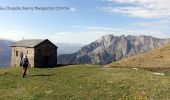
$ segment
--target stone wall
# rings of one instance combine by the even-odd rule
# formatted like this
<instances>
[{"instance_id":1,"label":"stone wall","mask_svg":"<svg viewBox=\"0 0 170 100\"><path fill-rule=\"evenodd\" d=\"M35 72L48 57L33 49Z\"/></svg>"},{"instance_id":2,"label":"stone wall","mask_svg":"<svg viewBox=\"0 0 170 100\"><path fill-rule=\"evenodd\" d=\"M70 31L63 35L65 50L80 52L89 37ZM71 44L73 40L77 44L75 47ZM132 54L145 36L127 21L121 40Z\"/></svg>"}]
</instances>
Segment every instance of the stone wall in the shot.
<instances>
[{"instance_id":1,"label":"stone wall","mask_svg":"<svg viewBox=\"0 0 170 100\"><path fill-rule=\"evenodd\" d=\"M36 45L35 52L35 66L40 67L53 67L57 65L57 50L56 46L51 43L51 42L47 40L43 42L39 45L37 47ZM45 65L46 62L48 62L48 65Z\"/></svg>"},{"instance_id":2,"label":"stone wall","mask_svg":"<svg viewBox=\"0 0 170 100\"><path fill-rule=\"evenodd\" d=\"M23 53L23 55L27 55L27 57L29 61L31 67L35 66L34 65L34 48L30 48L20 47L12 47L12 53L11 62L11 66L15 66L16 67L20 66L21 57L21 53Z\"/></svg>"},{"instance_id":3,"label":"stone wall","mask_svg":"<svg viewBox=\"0 0 170 100\"><path fill-rule=\"evenodd\" d=\"M12 51L11 66L20 66L20 63L21 59L20 54L23 53L23 55L27 55L27 57L29 61L31 67L53 67L57 66L57 47L48 40L46 40L44 41L38 45L33 48L21 47L12 47Z\"/></svg>"}]
</instances>

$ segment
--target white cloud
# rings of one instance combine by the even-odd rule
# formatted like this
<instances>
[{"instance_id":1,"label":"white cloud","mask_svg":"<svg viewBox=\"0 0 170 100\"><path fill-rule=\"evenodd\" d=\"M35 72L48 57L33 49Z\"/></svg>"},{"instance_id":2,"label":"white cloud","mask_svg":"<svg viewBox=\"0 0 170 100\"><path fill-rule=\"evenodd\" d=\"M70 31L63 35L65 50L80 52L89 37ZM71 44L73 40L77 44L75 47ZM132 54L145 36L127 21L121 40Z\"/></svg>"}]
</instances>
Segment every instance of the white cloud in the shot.
<instances>
[{"instance_id":1,"label":"white cloud","mask_svg":"<svg viewBox=\"0 0 170 100\"><path fill-rule=\"evenodd\" d=\"M24 37L26 39L30 39L34 38L39 39L44 39L46 38L50 40L55 43L75 43L88 44L95 41L96 40L102 36L108 34L114 34L115 36L124 35L137 35L135 36L142 35L150 35L161 38L165 38L170 37L169 35L162 32L156 29L144 29L146 30L138 29L127 29L123 28L119 29L120 28L105 27L101 27L80 25L75 25L75 27L81 28L85 31L75 32L58 32L51 34L43 34L41 35L31 34L24 32L18 31L14 31L4 32L4 34L0 34L0 38L3 38L13 40L20 40ZM139 24L139 25L141 24L137 23L135 24ZM0 31L1 33L3 32L1 31Z\"/></svg>"},{"instance_id":2,"label":"white cloud","mask_svg":"<svg viewBox=\"0 0 170 100\"><path fill-rule=\"evenodd\" d=\"M91 26L81 25L75 25L72 27L78 28L82 28L88 30L108 30L106 31L111 30L109 31L113 30L111 31L115 30L113 31L118 30L120 30L116 28L104 27Z\"/></svg>"},{"instance_id":3,"label":"white cloud","mask_svg":"<svg viewBox=\"0 0 170 100\"><path fill-rule=\"evenodd\" d=\"M168 33L170 30L169 31L170 21L170 2L167 0L104 0L102 1L108 2L108 6L106 6L99 8L97 8L101 11L112 13L122 14L126 16L133 17L141 18L145 18L150 20L141 20L140 20L137 22L129 23L129 26L134 28L132 29L134 30L128 29L121 29L121 31L126 33L134 35L136 34L140 35L142 34L147 35L151 35L157 37L165 38L170 36ZM151 20L149 19L151 19L155 19L153 20Z\"/></svg>"},{"instance_id":4,"label":"white cloud","mask_svg":"<svg viewBox=\"0 0 170 100\"><path fill-rule=\"evenodd\" d=\"M21 31L4 31L0 30L0 39L6 39L16 41L18 41L24 38L25 39L46 39L46 38L51 40L52 42L57 43L77 43L86 44L94 41L101 36L109 33L106 33L106 31L96 30L89 30L78 32L60 32L48 34L41 34L43 35L37 34L29 33Z\"/></svg>"},{"instance_id":5,"label":"white cloud","mask_svg":"<svg viewBox=\"0 0 170 100\"><path fill-rule=\"evenodd\" d=\"M104 1L110 2L122 4L127 4L127 6L121 6L121 5L119 6L105 7L99 9L107 12L115 13L119 13L127 15L133 17L150 18L169 18L170 16L170 2L167 0L106 0Z\"/></svg>"},{"instance_id":6,"label":"white cloud","mask_svg":"<svg viewBox=\"0 0 170 100\"><path fill-rule=\"evenodd\" d=\"M74 11L72 12L77 11L77 9L72 7L71 6L70 11Z\"/></svg>"},{"instance_id":7,"label":"white cloud","mask_svg":"<svg viewBox=\"0 0 170 100\"><path fill-rule=\"evenodd\" d=\"M30 33L19 31L18 30L4 31L0 30L1 34L0 32L0 38L5 39L14 40L12 41L17 41L23 39L34 39L41 38L42 40L43 36L39 36L35 34L35 35Z\"/></svg>"},{"instance_id":8,"label":"white cloud","mask_svg":"<svg viewBox=\"0 0 170 100\"><path fill-rule=\"evenodd\" d=\"M137 30L139 29L133 30L135 29L123 29L122 27L122 29L107 27L99 27L93 26L75 25L75 27L82 28L86 31L76 32L61 32L53 34L53 37L51 37L52 40L58 42L76 43L78 43L87 44L92 42L96 40L100 37L107 34L114 34L115 36L119 36L124 34L125 35L136 35L134 36L143 35L149 35L160 38L165 38L170 37L169 35L160 31L155 29L156 30L147 29L143 30L141 29Z\"/></svg>"},{"instance_id":9,"label":"white cloud","mask_svg":"<svg viewBox=\"0 0 170 100\"><path fill-rule=\"evenodd\" d=\"M150 28L154 29L153 28L161 29L159 30L164 29L169 29L170 22L167 20L159 20L161 21L147 22L141 22L133 23L130 25L144 27Z\"/></svg>"},{"instance_id":10,"label":"white cloud","mask_svg":"<svg viewBox=\"0 0 170 100\"><path fill-rule=\"evenodd\" d=\"M59 43L61 42L64 43L77 43L86 44L90 43L94 41L103 35L109 34L105 32L101 32L100 30L100 32L96 30L97 31L87 31L81 32L83 31L79 32L61 32L53 34L54 35L50 37L51 40Z\"/></svg>"}]
</instances>

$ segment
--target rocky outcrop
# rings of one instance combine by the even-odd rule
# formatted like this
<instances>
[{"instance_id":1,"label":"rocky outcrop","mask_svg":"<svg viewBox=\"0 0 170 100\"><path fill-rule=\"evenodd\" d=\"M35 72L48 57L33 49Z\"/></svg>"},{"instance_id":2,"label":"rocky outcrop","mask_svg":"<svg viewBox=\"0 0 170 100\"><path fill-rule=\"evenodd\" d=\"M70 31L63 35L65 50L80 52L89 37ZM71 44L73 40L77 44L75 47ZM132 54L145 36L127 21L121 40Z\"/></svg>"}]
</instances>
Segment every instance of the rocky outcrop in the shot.
<instances>
[{"instance_id":1,"label":"rocky outcrop","mask_svg":"<svg viewBox=\"0 0 170 100\"><path fill-rule=\"evenodd\" d=\"M122 58L135 55L141 53L149 51L162 46L162 45L170 43L170 39L161 39L150 36L143 36L145 35L138 36L127 35L129 36L122 35L120 36L109 35L105 35L107 36L103 36L94 42L90 43L90 44L83 47L80 50L73 54L60 55L58 58L58 63L63 64L106 64L115 61L119 60Z\"/></svg>"}]
</instances>

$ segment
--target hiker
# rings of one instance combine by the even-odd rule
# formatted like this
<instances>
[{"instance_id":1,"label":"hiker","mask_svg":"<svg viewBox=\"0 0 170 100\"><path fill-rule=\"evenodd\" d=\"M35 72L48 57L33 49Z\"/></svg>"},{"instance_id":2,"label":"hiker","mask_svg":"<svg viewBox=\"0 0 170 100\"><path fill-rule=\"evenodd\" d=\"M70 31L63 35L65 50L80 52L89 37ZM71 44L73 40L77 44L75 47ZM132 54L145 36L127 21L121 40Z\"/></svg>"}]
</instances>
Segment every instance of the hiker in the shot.
<instances>
[{"instance_id":1,"label":"hiker","mask_svg":"<svg viewBox=\"0 0 170 100\"><path fill-rule=\"evenodd\" d=\"M23 78L25 78L28 66L29 66L29 62L27 56L28 55L24 55L22 59L23 72Z\"/></svg>"}]
</instances>

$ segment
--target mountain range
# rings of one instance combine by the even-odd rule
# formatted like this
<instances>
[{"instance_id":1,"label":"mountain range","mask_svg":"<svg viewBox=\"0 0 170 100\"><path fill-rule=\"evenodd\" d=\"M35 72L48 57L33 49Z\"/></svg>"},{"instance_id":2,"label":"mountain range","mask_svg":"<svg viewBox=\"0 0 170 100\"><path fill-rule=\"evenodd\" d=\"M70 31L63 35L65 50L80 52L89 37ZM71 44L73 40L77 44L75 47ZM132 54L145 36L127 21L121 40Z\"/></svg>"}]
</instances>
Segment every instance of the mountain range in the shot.
<instances>
[{"instance_id":1,"label":"mountain range","mask_svg":"<svg viewBox=\"0 0 170 100\"><path fill-rule=\"evenodd\" d=\"M157 38L150 36L140 35L142 36L134 36L130 35L126 36L124 35L118 36L110 35L106 35L104 36L103 36L97 40L83 47L78 51L74 53L61 55L58 57L58 63L63 64L105 64L113 62L121 59L124 58L135 55L153 50L162 46L166 44L170 43L170 39L163 39Z\"/></svg>"},{"instance_id":2,"label":"mountain range","mask_svg":"<svg viewBox=\"0 0 170 100\"><path fill-rule=\"evenodd\" d=\"M135 55L150 51L163 46L163 45L168 44L170 43L170 39L163 39L157 38L150 36L140 35L142 36L134 36L130 35L126 36L124 35L118 36L110 35L106 35L87 45L77 44L59 43L55 44L59 47L58 52L59 56L58 57L58 63L61 64L105 64L120 60L120 59L129 57ZM9 40L8 40L0 39L0 66L10 66L11 52L11 50L10 45L14 42Z\"/></svg>"},{"instance_id":3,"label":"mountain range","mask_svg":"<svg viewBox=\"0 0 170 100\"><path fill-rule=\"evenodd\" d=\"M13 42L9 40L1 39L0 40L0 67L9 66L10 65L11 55L11 51L10 46Z\"/></svg>"}]
</instances>

